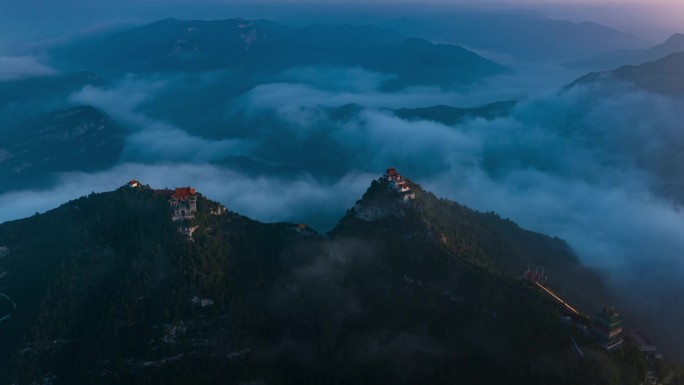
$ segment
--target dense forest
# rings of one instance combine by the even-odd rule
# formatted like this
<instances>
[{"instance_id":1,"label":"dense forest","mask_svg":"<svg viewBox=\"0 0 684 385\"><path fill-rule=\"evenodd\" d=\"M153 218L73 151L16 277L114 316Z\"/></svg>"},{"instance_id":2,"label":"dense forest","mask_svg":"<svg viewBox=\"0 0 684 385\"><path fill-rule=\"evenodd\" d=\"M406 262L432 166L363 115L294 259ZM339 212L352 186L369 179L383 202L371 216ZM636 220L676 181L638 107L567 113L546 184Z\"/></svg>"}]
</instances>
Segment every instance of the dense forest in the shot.
<instances>
[{"instance_id":1,"label":"dense forest","mask_svg":"<svg viewBox=\"0 0 684 385\"><path fill-rule=\"evenodd\" d=\"M564 241L525 230L493 213L481 213L439 198L411 183L416 199L404 201L379 178L331 232L322 235L306 225L289 223L261 223L221 208L219 204L199 194L196 217L183 223L172 222L167 197L146 186L84 196L46 213L0 225L0 273L0 290L18 305L11 317L0 324L0 384L204 384L227 383L261 384L456 383L499 384L642 384L648 363L631 343L616 352L606 353L578 328L563 320L553 303L520 277L527 264L545 265L557 290L583 306L593 306L606 295L599 278L581 264ZM368 206L381 207L384 214L373 220L362 220L356 211ZM662 362L658 374L684 384L676 369ZM199 226L190 239L178 231L179 226ZM572 348L573 338L584 352L583 358Z\"/></svg>"}]
</instances>

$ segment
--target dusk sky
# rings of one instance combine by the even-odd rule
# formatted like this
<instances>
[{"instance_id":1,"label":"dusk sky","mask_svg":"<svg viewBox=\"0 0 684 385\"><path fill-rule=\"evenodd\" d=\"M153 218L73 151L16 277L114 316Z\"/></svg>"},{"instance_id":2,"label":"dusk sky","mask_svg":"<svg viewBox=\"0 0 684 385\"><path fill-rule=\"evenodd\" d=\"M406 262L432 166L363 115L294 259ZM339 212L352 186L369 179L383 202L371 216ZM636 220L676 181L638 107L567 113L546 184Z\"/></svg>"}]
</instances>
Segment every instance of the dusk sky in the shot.
<instances>
[{"instance_id":1,"label":"dusk sky","mask_svg":"<svg viewBox=\"0 0 684 385\"><path fill-rule=\"evenodd\" d=\"M61 1L33 0L20 1L0 0L0 48L11 46L26 39L46 39L60 35L107 27L115 23L139 23L169 17L215 19L236 17L255 18L268 18L280 21L298 21L335 16L342 22L357 23L373 22L377 17L388 18L431 11L436 7L443 9L445 5L455 8L465 7L496 8L504 10L517 9L535 10L549 17L579 22L584 21L596 22L634 34L650 42L662 40L673 33L684 30L684 2L679 0L624 1L620 0L558 0L536 1L495 0L473 1L426 1L378 0L374 2L325 0L311 1L263 1L201 0L197 1L157 0L136 1L128 0L102 0L98 1L68 0Z\"/></svg>"}]
</instances>

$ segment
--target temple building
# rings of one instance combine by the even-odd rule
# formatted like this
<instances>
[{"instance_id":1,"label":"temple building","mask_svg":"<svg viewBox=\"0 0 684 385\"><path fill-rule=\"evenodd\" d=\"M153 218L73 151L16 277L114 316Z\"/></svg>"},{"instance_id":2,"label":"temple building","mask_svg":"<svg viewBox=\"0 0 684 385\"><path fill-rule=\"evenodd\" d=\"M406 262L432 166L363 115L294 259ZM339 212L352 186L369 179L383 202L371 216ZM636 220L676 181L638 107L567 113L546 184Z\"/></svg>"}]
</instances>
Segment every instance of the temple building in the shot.
<instances>
[{"instance_id":1,"label":"temple building","mask_svg":"<svg viewBox=\"0 0 684 385\"><path fill-rule=\"evenodd\" d=\"M397 172L395 168L388 168L382 178L388 181L388 188L397 191L401 196L404 201L415 199L415 193L411 191L409 184L409 180L404 178Z\"/></svg>"},{"instance_id":2,"label":"temple building","mask_svg":"<svg viewBox=\"0 0 684 385\"><path fill-rule=\"evenodd\" d=\"M197 198L196 189L189 187L184 187L180 188L176 188L174 193L171 196L169 201L172 212L172 220L175 221L193 219L197 209L196 206Z\"/></svg>"},{"instance_id":3,"label":"temple building","mask_svg":"<svg viewBox=\"0 0 684 385\"><path fill-rule=\"evenodd\" d=\"M592 331L594 337L603 348L609 351L621 347L624 341L624 334L623 330L624 322L624 318L617 313L614 307L607 307L601 312L596 314L593 320Z\"/></svg>"},{"instance_id":4,"label":"temple building","mask_svg":"<svg viewBox=\"0 0 684 385\"><path fill-rule=\"evenodd\" d=\"M537 283L544 285L546 284L547 277L545 273L545 269L543 267L539 266L532 265L528 265L527 270L523 274L524 278Z\"/></svg>"},{"instance_id":5,"label":"temple building","mask_svg":"<svg viewBox=\"0 0 684 385\"><path fill-rule=\"evenodd\" d=\"M399 182L403 180L403 177L397 172L395 168L388 168L383 176L383 178L387 179L387 180L395 182Z\"/></svg>"}]
</instances>

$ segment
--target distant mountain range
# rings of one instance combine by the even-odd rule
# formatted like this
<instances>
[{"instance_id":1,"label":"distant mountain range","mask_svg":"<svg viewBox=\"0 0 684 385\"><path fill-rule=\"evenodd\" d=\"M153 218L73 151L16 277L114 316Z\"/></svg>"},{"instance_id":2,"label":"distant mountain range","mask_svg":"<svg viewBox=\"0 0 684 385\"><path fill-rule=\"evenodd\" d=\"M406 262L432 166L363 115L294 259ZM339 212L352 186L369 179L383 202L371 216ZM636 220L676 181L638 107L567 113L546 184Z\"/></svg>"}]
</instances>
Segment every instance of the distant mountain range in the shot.
<instances>
[{"instance_id":1,"label":"distant mountain range","mask_svg":"<svg viewBox=\"0 0 684 385\"><path fill-rule=\"evenodd\" d=\"M644 90L677 97L684 97L684 52L679 52L658 60L648 62L638 65L626 65L611 71L599 72L591 73L575 81L572 85L587 84L596 83L600 82L604 84L617 81L626 82Z\"/></svg>"},{"instance_id":2,"label":"distant mountain range","mask_svg":"<svg viewBox=\"0 0 684 385\"><path fill-rule=\"evenodd\" d=\"M423 108L403 108L395 111L396 116L403 119L410 120L424 120L433 121L448 125L455 125L463 122L469 119L479 118L483 118L487 120L492 120L499 117L506 116L516 105L517 101L506 101L502 102L497 102L474 108L461 108L444 105L440 105Z\"/></svg>"},{"instance_id":3,"label":"distant mountain range","mask_svg":"<svg viewBox=\"0 0 684 385\"><path fill-rule=\"evenodd\" d=\"M626 349L619 355L608 355L576 329L563 323L552 302L519 277L530 263L544 265L558 292L590 311L606 297L595 273L582 266L564 241L527 231L492 213L481 213L436 197L408 179L399 184L385 176L373 182L365 194L329 234L320 234L304 224L260 223L229 211L199 193L194 218L172 223L168 199L173 192L135 184L110 192L79 198L49 212L0 225L0 292L17 305L10 318L1 323L0 377L13 383L166 384L214 384L219 382L273 384L299 383L450 384L456 383L640 383L644 373L639 350ZM587 355L579 359L569 337L573 337ZM192 239L178 231L193 228Z\"/></svg>"},{"instance_id":4,"label":"distant mountain range","mask_svg":"<svg viewBox=\"0 0 684 385\"><path fill-rule=\"evenodd\" d=\"M509 55L518 59L531 60L554 60L565 61L594 56L611 50L636 48L640 42L635 36L598 24L587 22L578 23L551 19L535 12L521 11L508 11L494 12L458 11L423 14L401 18L385 24L387 26L408 35L424 37L432 41L459 44L469 48L484 52L493 52Z\"/></svg>"},{"instance_id":5,"label":"distant mountain range","mask_svg":"<svg viewBox=\"0 0 684 385\"><path fill-rule=\"evenodd\" d=\"M384 73L394 74L396 79L388 80L385 85L387 89L397 89L413 85L452 86L476 82L488 76L506 73L509 69L459 46L433 44L425 40L404 37L395 32L383 28L368 26L361 27L314 25L303 28L292 28L268 21L248 21L241 19L214 21L189 21L167 19L98 40L58 47L53 54L57 61L70 68L89 68L105 74L146 73L152 72L226 70L239 71L247 76L257 74L262 76L294 67L323 66L359 67Z\"/></svg>"},{"instance_id":6,"label":"distant mountain range","mask_svg":"<svg viewBox=\"0 0 684 385\"><path fill-rule=\"evenodd\" d=\"M619 67L625 65L637 65L646 62L658 60L675 53L684 52L684 34L677 33L672 35L663 43L649 49L643 49L621 50L607 53L591 58L572 62L568 65L572 67L591 69L594 70L607 70Z\"/></svg>"}]
</instances>

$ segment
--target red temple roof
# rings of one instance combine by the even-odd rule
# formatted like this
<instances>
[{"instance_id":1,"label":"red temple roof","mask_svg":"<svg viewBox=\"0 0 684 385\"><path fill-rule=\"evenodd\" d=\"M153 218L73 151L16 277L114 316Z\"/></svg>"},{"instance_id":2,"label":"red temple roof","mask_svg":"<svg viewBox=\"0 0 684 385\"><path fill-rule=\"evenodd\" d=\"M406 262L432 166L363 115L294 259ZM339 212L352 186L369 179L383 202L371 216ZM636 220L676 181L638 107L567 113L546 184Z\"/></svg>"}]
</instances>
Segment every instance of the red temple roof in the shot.
<instances>
[{"instance_id":1,"label":"red temple roof","mask_svg":"<svg viewBox=\"0 0 684 385\"><path fill-rule=\"evenodd\" d=\"M171 197L171 198L176 199L184 199L192 197L196 195L196 191L194 188L190 187L180 187L182 188L177 188L176 187L175 192Z\"/></svg>"}]
</instances>

